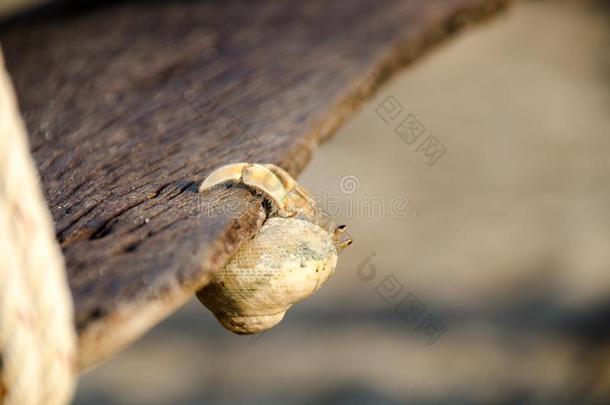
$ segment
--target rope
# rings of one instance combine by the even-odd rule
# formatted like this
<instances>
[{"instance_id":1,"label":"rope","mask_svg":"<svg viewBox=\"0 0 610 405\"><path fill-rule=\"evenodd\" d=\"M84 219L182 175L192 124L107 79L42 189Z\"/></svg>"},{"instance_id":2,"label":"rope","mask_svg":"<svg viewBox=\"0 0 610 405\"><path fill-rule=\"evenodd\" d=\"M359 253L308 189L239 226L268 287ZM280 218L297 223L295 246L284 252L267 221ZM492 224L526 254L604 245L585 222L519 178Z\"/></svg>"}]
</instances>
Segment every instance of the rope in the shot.
<instances>
[{"instance_id":1,"label":"rope","mask_svg":"<svg viewBox=\"0 0 610 405\"><path fill-rule=\"evenodd\" d=\"M5 68L0 49L0 403L24 405L35 404L66 404L72 396L76 366L75 334L72 317L72 305L65 274L63 259L54 237L52 222L41 192L35 168L30 156L25 130L16 105L14 92Z\"/></svg>"}]
</instances>

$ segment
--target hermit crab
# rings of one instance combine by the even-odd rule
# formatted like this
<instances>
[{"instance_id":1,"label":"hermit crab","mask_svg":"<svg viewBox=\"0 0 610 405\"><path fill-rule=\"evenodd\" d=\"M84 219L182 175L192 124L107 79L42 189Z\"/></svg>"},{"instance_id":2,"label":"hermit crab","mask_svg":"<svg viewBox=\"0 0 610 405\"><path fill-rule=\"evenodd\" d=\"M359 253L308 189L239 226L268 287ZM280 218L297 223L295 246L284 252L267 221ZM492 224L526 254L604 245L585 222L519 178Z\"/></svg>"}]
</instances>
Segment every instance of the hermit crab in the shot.
<instances>
[{"instance_id":1,"label":"hermit crab","mask_svg":"<svg viewBox=\"0 0 610 405\"><path fill-rule=\"evenodd\" d=\"M220 167L207 176L198 190L204 193L216 187L238 186L246 188L268 200L270 207L266 221L252 238L243 242L228 263L216 275L214 281L196 294L199 299L216 317L224 327L238 334L248 334L260 332L272 327L281 321L289 307L311 295L321 287L335 270L339 251L352 243L345 235L345 226L334 227L331 219L318 208L306 190L298 184L286 171L272 164L235 163Z\"/></svg>"}]
</instances>

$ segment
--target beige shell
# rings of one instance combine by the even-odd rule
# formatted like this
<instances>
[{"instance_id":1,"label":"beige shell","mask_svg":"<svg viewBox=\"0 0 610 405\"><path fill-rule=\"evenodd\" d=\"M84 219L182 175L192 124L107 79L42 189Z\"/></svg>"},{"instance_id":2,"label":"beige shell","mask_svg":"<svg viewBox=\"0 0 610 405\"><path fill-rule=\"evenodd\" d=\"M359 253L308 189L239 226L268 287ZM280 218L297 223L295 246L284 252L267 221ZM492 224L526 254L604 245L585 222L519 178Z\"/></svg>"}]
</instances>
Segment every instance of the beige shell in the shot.
<instances>
[{"instance_id":1,"label":"beige shell","mask_svg":"<svg viewBox=\"0 0 610 405\"><path fill-rule=\"evenodd\" d=\"M320 288L334 271L337 261L337 250L330 235L324 230L316 225L301 219L275 217L268 219L254 238L242 244L228 265L221 270L212 284L197 295L202 303L213 312L222 325L233 332L244 334L260 332L273 326L280 322L289 307L307 297Z\"/></svg>"},{"instance_id":2,"label":"beige shell","mask_svg":"<svg viewBox=\"0 0 610 405\"><path fill-rule=\"evenodd\" d=\"M338 251L350 244L352 240L343 240L344 225L335 229L331 221L318 210L307 192L300 186L283 170L276 166L242 163L237 163L222 167L212 172L200 187L200 191L204 192L220 184L232 183L245 185L263 194L277 206L254 237L242 244L226 266L218 272L213 282L197 293L199 299L217 318L224 327L238 334L249 334L263 331L277 324L292 305L308 297L322 286L334 271L337 263Z\"/></svg>"}]
</instances>

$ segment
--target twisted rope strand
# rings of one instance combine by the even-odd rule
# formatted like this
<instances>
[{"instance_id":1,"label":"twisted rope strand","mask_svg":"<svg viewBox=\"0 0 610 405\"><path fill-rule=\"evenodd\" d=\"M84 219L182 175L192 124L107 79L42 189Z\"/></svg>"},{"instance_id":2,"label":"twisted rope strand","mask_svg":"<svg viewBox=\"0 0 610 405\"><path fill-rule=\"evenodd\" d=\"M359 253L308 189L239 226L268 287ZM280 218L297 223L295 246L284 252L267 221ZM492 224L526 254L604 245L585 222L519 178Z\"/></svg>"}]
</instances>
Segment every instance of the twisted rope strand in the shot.
<instances>
[{"instance_id":1,"label":"twisted rope strand","mask_svg":"<svg viewBox=\"0 0 610 405\"><path fill-rule=\"evenodd\" d=\"M0 403L24 405L49 404L65 404L71 399L74 384L76 357L76 338L72 319L73 311L61 253L55 240L51 218L42 195L35 167L30 156L25 129L16 106L15 96L0 53L0 359Z\"/></svg>"}]
</instances>

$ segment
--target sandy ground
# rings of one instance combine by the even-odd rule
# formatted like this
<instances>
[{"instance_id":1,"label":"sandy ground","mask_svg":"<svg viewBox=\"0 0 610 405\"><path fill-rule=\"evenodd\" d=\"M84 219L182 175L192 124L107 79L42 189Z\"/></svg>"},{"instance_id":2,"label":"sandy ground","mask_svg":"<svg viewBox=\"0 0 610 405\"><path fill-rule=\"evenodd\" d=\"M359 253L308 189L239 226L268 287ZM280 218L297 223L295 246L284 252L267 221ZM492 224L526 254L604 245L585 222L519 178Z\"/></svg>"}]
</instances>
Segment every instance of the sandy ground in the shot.
<instances>
[{"instance_id":1,"label":"sandy ground","mask_svg":"<svg viewBox=\"0 0 610 405\"><path fill-rule=\"evenodd\" d=\"M608 8L581 1L538 1L519 3L502 18L459 37L394 79L333 140L322 146L300 180L348 227L356 243L342 255L336 274L319 293L290 311L279 327L257 337L241 337L225 332L196 299L123 353L80 379L76 404L305 403L398 403L421 404L492 403L610 403L610 390L610 23Z\"/></svg>"}]
</instances>

